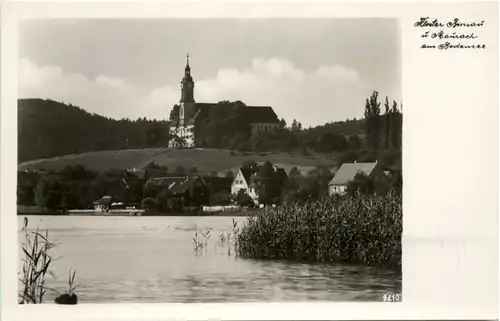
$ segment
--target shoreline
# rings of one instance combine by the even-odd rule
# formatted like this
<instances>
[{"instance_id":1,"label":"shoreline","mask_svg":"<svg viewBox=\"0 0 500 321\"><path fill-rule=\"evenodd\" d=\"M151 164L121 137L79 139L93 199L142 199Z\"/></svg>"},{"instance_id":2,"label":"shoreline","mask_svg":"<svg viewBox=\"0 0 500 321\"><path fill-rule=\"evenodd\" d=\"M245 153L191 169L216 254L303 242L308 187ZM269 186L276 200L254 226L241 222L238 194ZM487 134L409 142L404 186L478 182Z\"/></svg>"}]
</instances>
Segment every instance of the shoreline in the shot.
<instances>
[{"instance_id":1,"label":"shoreline","mask_svg":"<svg viewBox=\"0 0 500 321\"><path fill-rule=\"evenodd\" d=\"M132 215L129 213L120 212L110 213L109 212L104 214L102 213L88 212L75 212L66 214L54 213L17 213L17 216L62 216L66 217L77 216L107 217L115 217L119 216L124 217L176 217L180 216L199 217L245 217L252 216L252 212L232 212L226 211L228 212L204 213L161 213L157 212L145 213L141 213L141 215Z\"/></svg>"}]
</instances>

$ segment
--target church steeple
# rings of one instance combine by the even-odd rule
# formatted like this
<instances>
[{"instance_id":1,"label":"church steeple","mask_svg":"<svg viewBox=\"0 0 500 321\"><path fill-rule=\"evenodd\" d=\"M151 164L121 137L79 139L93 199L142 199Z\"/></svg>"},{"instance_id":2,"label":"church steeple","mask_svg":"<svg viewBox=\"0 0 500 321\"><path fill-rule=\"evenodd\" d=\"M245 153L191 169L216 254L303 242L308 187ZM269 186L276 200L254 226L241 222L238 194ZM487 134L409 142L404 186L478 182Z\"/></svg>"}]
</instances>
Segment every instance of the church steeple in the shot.
<instances>
[{"instance_id":1,"label":"church steeple","mask_svg":"<svg viewBox=\"0 0 500 321\"><path fill-rule=\"evenodd\" d=\"M184 76L181 82L181 98L180 102L185 103L194 102L194 83L193 79L191 75L191 68L189 64L189 57L190 59L189 52L188 52L186 56L186 63Z\"/></svg>"},{"instance_id":2,"label":"church steeple","mask_svg":"<svg viewBox=\"0 0 500 321\"><path fill-rule=\"evenodd\" d=\"M190 77L190 71L191 69L189 65L189 52L187 52L186 57L186 61L185 74L185 78L188 74Z\"/></svg>"}]
</instances>

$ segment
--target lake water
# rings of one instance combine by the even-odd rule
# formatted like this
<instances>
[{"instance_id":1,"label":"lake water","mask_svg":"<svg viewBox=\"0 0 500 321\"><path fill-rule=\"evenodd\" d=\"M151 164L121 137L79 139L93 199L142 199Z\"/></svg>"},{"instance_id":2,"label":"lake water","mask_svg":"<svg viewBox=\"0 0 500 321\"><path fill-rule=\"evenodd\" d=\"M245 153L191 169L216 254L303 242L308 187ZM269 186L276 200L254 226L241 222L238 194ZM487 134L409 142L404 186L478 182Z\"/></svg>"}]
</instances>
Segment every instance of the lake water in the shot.
<instances>
[{"instance_id":1,"label":"lake water","mask_svg":"<svg viewBox=\"0 0 500 321\"><path fill-rule=\"evenodd\" d=\"M50 239L58 244L51 254L59 259L53 263L52 268L56 278L48 276L48 286L60 291L67 290L69 268L77 269L76 283L80 285L76 291L80 303L108 303L131 302L139 303L202 302L253 302L318 300L323 301L381 301L383 293L401 293L401 272L357 265L335 264L311 264L291 262L244 259L236 257L226 241L221 243L220 234L232 231L232 217L186 217L62 216L26 216L29 220L29 227L34 228L39 222L42 230L48 229ZM193 239L195 232L199 231L199 239L204 240L200 233L208 229L212 231L206 247L196 254ZM52 303L57 293L49 290L44 301ZM244 223L245 217L234 218L240 225ZM24 216L18 216L18 223L21 228Z\"/></svg>"}]
</instances>

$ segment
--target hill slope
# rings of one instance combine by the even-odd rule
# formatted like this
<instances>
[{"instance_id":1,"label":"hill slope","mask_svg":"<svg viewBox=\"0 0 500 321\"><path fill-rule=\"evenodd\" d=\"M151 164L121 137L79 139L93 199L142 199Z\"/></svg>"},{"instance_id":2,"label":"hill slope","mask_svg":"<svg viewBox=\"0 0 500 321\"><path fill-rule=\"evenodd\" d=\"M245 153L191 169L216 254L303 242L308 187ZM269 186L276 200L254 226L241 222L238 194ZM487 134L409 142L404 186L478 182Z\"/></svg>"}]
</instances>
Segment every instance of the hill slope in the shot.
<instances>
[{"instance_id":1,"label":"hill slope","mask_svg":"<svg viewBox=\"0 0 500 321\"><path fill-rule=\"evenodd\" d=\"M94 151L130 148L138 148L167 146L168 142L165 136L168 132L167 122L149 121L142 119L134 121L127 120L116 120L95 114L91 114L80 108L50 100L36 99L20 99L18 103L18 158L19 162L36 159Z\"/></svg>"},{"instance_id":2,"label":"hill slope","mask_svg":"<svg viewBox=\"0 0 500 321\"><path fill-rule=\"evenodd\" d=\"M78 107L50 100L36 99L20 99L18 103L18 156L19 162L51 157L89 152L126 149L167 148L169 138L167 121L146 120L145 118L133 121L126 119L116 120L96 114L91 114ZM293 130L297 124L292 124L289 130L283 129L275 134L270 132L256 140L246 137L235 137L234 133L225 133L219 129L232 127L221 123L221 119L217 118L211 123L207 120L210 125L203 134L204 139L209 141L204 148L238 149L248 151L271 151L308 150L312 152L324 152L328 149L335 148L328 143L332 134L337 135L336 140L341 148L358 148L364 143L355 137L364 137L365 124L363 120L352 120L331 122L324 125L302 130ZM354 137L356 141L345 142L343 137L339 140L339 136L345 136ZM326 140L321 138L331 136Z\"/></svg>"},{"instance_id":3,"label":"hill slope","mask_svg":"<svg viewBox=\"0 0 500 321\"><path fill-rule=\"evenodd\" d=\"M155 149L136 149L92 152L24 162L18 165L18 170L42 169L59 171L67 166L79 164L90 170L101 171L112 169L121 169L134 168L139 169L151 162L174 169L181 164L185 169L195 166L201 173L221 172L238 167L247 161L263 162L268 160L274 164L284 168L288 171L291 167L296 166L303 170L308 170L320 166L332 167L337 165L335 160L316 156L304 156L299 154L279 153L258 154L252 153L238 153L216 149L174 149L159 148Z\"/></svg>"},{"instance_id":4,"label":"hill slope","mask_svg":"<svg viewBox=\"0 0 500 321\"><path fill-rule=\"evenodd\" d=\"M220 172L236 168L249 161L263 162L267 160L288 170L294 166L307 170L320 166L333 167L345 161L371 161L378 159L387 167L401 167L401 149L381 150L375 154L366 149L365 130L365 123L364 119L332 122L306 129L300 129L300 124L294 122L290 127L281 129L277 132L271 132L246 140L247 147L239 150L252 150L261 152L239 152L224 150L229 147L173 150L166 148L169 139L168 122L142 119L132 121L127 119L116 120L87 112L80 108L50 100L36 99L20 99L18 103L18 146L19 170L42 168L54 170L61 170L67 166L79 164L90 170L102 171L112 169L140 168L151 162L173 169L181 165L185 168L195 167L202 173ZM287 152L291 150L301 150L302 154ZM331 157L310 156L322 153ZM401 116L397 125L401 129ZM214 126L215 132L221 126Z\"/></svg>"}]
</instances>

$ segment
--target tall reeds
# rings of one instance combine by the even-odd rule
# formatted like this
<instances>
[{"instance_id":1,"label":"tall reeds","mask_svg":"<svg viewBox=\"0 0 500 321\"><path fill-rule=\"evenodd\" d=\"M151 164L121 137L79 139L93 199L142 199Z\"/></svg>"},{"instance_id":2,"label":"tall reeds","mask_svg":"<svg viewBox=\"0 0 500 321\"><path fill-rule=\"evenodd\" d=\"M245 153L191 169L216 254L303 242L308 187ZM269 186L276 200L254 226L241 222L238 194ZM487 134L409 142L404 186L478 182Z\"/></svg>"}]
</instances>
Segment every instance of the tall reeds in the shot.
<instances>
[{"instance_id":1,"label":"tall reeds","mask_svg":"<svg viewBox=\"0 0 500 321\"><path fill-rule=\"evenodd\" d=\"M207 250L208 242L211 236L211 232L208 228L204 231L200 231L202 232L198 235L198 231L196 228L194 236L192 238L194 248L193 249L196 255L202 254L203 249Z\"/></svg>"},{"instance_id":2,"label":"tall reeds","mask_svg":"<svg viewBox=\"0 0 500 321\"><path fill-rule=\"evenodd\" d=\"M19 304L42 304L47 290L57 291L46 286L46 276L50 275L55 278L55 275L51 272L50 267L54 261L50 251L57 245L49 240L49 234L47 229L43 234L38 225L35 231L28 230L28 220L25 216L21 231L24 235L24 239L21 244L22 256L22 266L19 275L20 286L18 294ZM76 271L70 269L68 281L68 292L62 294L55 299L55 302L59 304L77 304L77 297L74 292L78 286L74 284L75 282Z\"/></svg>"},{"instance_id":3,"label":"tall reeds","mask_svg":"<svg viewBox=\"0 0 500 321\"><path fill-rule=\"evenodd\" d=\"M214 249L218 247L216 246L227 247L227 252L228 256L232 256L232 252L237 254L237 249L238 235L241 229L238 227L238 223L233 217L231 227L233 231L220 232L218 240L214 245ZM207 227L199 233L196 228L193 238L192 236L193 246L193 250L195 255L199 255L203 254L203 249L208 250L208 242L211 236L211 230Z\"/></svg>"},{"instance_id":4,"label":"tall reeds","mask_svg":"<svg viewBox=\"0 0 500 321\"><path fill-rule=\"evenodd\" d=\"M47 289L46 284L46 274L53 274L49 269L53 259L49 251L56 245L48 240L48 231L41 233L38 225L35 231L29 231L27 230L28 221L25 217L22 231L24 234L24 240L21 247L23 256L22 261L22 266L19 278L21 285L18 296L20 304L33 304L42 303Z\"/></svg>"},{"instance_id":5,"label":"tall reeds","mask_svg":"<svg viewBox=\"0 0 500 321\"><path fill-rule=\"evenodd\" d=\"M340 261L373 265L379 265L401 267L402 206L401 197L394 194L389 194L384 196L345 196L328 198L318 201L284 207L269 208L256 216L250 218L237 236L237 250L240 257L266 259L289 259L327 262Z\"/></svg>"}]
</instances>

